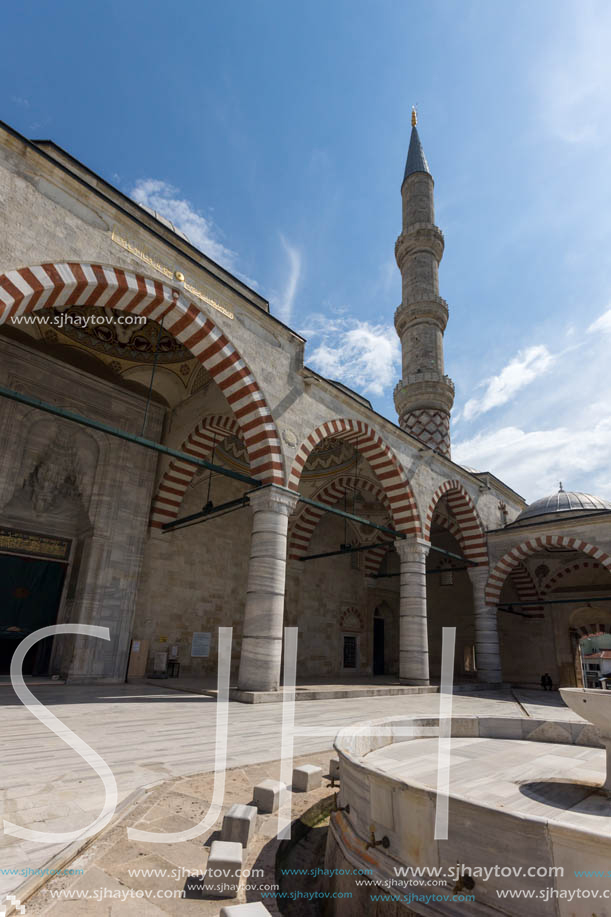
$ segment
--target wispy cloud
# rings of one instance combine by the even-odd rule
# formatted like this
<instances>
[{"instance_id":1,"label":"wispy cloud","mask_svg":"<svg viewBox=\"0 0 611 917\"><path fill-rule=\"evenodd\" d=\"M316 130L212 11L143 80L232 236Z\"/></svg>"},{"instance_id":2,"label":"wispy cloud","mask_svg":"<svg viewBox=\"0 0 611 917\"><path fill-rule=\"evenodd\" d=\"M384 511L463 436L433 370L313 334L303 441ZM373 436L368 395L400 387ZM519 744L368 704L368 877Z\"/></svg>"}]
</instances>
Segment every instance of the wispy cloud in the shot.
<instances>
[{"instance_id":1,"label":"wispy cloud","mask_svg":"<svg viewBox=\"0 0 611 917\"><path fill-rule=\"evenodd\" d=\"M467 420L472 420L478 416L510 401L514 396L518 392L539 376L548 371L554 361L554 357L544 345L537 345L522 350L501 370L499 374L483 381L478 387L485 387L485 392L481 398L472 398L467 401L462 411L462 417Z\"/></svg>"},{"instance_id":2,"label":"wispy cloud","mask_svg":"<svg viewBox=\"0 0 611 917\"><path fill-rule=\"evenodd\" d=\"M400 352L399 341L394 327L345 317L330 318L316 314L309 317L308 327L301 332L316 345L307 354L307 363L325 377L342 382L361 393L380 396L396 382L399 374Z\"/></svg>"},{"instance_id":3,"label":"wispy cloud","mask_svg":"<svg viewBox=\"0 0 611 917\"><path fill-rule=\"evenodd\" d=\"M608 334L611 334L611 308L599 316L587 329L587 333L596 333L600 332Z\"/></svg>"},{"instance_id":4,"label":"wispy cloud","mask_svg":"<svg viewBox=\"0 0 611 917\"><path fill-rule=\"evenodd\" d=\"M556 29L549 32L546 48L542 49L534 75L534 83L539 99L541 118L554 136L570 144L588 144L602 141L609 136L609 84L611 80L611 58L609 54L609 44L611 40L611 8L604 1L564 5L557 19Z\"/></svg>"},{"instance_id":5,"label":"wispy cloud","mask_svg":"<svg viewBox=\"0 0 611 917\"><path fill-rule=\"evenodd\" d=\"M282 321L288 324L291 321L294 303L302 273L302 256L298 248L290 243L285 236L281 235L280 240L287 256L289 272L288 277L283 292L280 294L272 297L273 310Z\"/></svg>"},{"instance_id":6,"label":"wispy cloud","mask_svg":"<svg viewBox=\"0 0 611 917\"><path fill-rule=\"evenodd\" d=\"M170 221L185 234L191 243L212 259L231 271L237 273L237 254L222 242L222 234L214 222L196 209L189 200L182 197L179 189L165 181L149 178L138 180L133 188L129 191L129 195L139 204L151 208Z\"/></svg>"}]
</instances>

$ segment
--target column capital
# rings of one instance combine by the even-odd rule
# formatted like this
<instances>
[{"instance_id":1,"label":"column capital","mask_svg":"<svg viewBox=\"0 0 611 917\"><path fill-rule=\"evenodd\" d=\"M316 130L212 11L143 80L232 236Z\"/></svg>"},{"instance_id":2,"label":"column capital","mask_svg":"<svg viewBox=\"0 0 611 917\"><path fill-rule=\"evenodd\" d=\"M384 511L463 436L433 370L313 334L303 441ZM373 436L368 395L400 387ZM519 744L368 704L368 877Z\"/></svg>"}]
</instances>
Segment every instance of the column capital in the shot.
<instances>
[{"instance_id":1,"label":"column capital","mask_svg":"<svg viewBox=\"0 0 611 917\"><path fill-rule=\"evenodd\" d=\"M430 543L413 537L402 539L397 539L394 544L396 550L399 556L401 562L420 562L425 563L430 549Z\"/></svg>"},{"instance_id":2,"label":"column capital","mask_svg":"<svg viewBox=\"0 0 611 917\"><path fill-rule=\"evenodd\" d=\"M289 516L294 510L297 504L299 498L299 494L282 486L270 484L248 493L249 503L254 511L267 511L282 514Z\"/></svg>"}]
</instances>

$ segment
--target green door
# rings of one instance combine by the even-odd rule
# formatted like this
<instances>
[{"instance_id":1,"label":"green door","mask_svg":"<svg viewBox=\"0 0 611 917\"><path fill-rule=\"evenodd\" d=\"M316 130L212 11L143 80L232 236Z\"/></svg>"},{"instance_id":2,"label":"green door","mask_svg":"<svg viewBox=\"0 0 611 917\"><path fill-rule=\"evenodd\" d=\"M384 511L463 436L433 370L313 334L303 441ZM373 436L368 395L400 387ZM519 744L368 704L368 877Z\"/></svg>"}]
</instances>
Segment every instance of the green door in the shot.
<instances>
[{"instance_id":1,"label":"green door","mask_svg":"<svg viewBox=\"0 0 611 917\"><path fill-rule=\"evenodd\" d=\"M0 674L8 674L14 650L24 637L36 630L56 623L66 566L61 563L4 554L0 554ZM47 674L53 638L48 638L34 646L27 654L23 666L23 674L34 675Z\"/></svg>"}]
</instances>

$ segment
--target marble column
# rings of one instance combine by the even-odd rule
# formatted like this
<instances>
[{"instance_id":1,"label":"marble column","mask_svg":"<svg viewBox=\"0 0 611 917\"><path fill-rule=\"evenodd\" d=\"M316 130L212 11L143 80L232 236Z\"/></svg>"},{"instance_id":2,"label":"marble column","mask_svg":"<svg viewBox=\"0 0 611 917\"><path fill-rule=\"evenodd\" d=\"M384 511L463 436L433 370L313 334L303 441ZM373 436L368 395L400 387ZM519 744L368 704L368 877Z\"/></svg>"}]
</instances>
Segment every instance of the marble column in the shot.
<instances>
[{"instance_id":1,"label":"marble column","mask_svg":"<svg viewBox=\"0 0 611 917\"><path fill-rule=\"evenodd\" d=\"M487 683L502 683L502 675L497 620L497 608L486 603L485 590L489 573L488 565L479 565L475 567L470 567L467 571L472 583L475 625L475 656L478 680Z\"/></svg>"},{"instance_id":2,"label":"marble column","mask_svg":"<svg viewBox=\"0 0 611 917\"><path fill-rule=\"evenodd\" d=\"M285 587L288 519L298 500L299 495L277 485L269 485L249 494L250 505L253 513L248 580L238 684L240 691L263 691L278 690L281 667Z\"/></svg>"},{"instance_id":3,"label":"marble column","mask_svg":"<svg viewBox=\"0 0 611 917\"><path fill-rule=\"evenodd\" d=\"M400 560L400 628L399 632L400 652L400 667L399 671L401 683L416 685L429 685L428 635L427 626L426 561L430 545L414 538L407 538L394 543Z\"/></svg>"}]
</instances>

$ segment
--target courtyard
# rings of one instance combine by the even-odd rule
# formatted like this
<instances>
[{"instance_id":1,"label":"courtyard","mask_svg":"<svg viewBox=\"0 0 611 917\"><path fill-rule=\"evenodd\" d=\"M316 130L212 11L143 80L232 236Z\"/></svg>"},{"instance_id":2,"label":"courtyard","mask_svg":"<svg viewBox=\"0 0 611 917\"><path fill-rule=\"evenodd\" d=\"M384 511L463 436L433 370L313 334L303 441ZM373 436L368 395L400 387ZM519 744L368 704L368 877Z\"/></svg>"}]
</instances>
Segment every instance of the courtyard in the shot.
<instances>
[{"instance_id":1,"label":"courtyard","mask_svg":"<svg viewBox=\"0 0 611 917\"><path fill-rule=\"evenodd\" d=\"M207 781L197 803L166 812L152 830L176 831L199 822L209 802L214 764L216 702L211 698L148 684L99 687L44 686L32 688L39 700L104 758L116 776L119 798L117 819L138 805L142 818L147 809L146 794L180 779L201 776ZM0 692L0 728L5 740L0 768L3 817L24 827L45 831L84 830L100 811L105 797L101 781L86 762L41 724L19 703L9 685ZM364 697L302 702L295 705L294 758L317 754L322 764L333 755L333 736L344 726L374 718L402 715L435 715L439 709L438 693L416 695ZM243 771L261 775L260 765L267 764L266 774L278 779L283 705L270 703L248 705L230 702L226 771L239 770L241 802L249 802L251 789ZM459 715L544 718L552 722L578 720L555 693L502 689L455 694L452 713ZM3 896L24 884L31 890L43 882L34 876L52 864L55 870L77 864L81 845L43 845L5 835L1 839ZM203 839L174 845L169 863L194 868L194 851L203 872L205 865ZM32 898L27 913L62 913L62 907L77 911L83 902L53 902L43 890ZM96 862L96 839L86 856L86 872L74 880L80 890L105 882ZM113 827L114 836L122 845L120 864L111 858L115 872L131 858L124 827ZM132 859L145 855L160 857L159 844L131 844ZM165 901L158 905L180 914L180 901ZM129 913L124 902L108 913ZM107 880L118 881L107 861ZM217 914L218 902L202 913ZM63 889L72 881L55 879ZM133 914L145 913L135 901ZM223 811L235 798L230 791Z\"/></svg>"}]
</instances>

